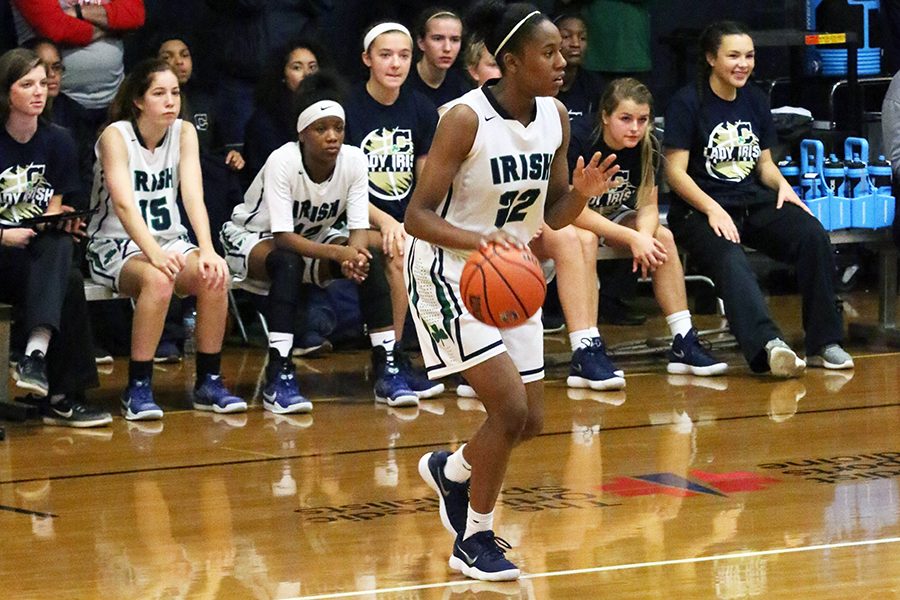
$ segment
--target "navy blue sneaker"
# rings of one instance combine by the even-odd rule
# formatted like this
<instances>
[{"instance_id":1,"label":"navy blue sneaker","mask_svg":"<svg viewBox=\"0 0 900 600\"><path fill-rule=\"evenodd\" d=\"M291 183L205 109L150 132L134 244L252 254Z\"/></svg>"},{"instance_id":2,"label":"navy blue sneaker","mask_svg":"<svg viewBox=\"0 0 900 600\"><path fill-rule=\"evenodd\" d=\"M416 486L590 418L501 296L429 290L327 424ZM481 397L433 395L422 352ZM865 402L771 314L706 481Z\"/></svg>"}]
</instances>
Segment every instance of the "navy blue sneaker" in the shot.
<instances>
[{"instance_id":1,"label":"navy blue sneaker","mask_svg":"<svg viewBox=\"0 0 900 600\"><path fill-rule=\"evenodd\" d=\"M427 399L442 393L445 389L444 384L438 381L432 381L428 377L422 370L416 368L411 362L408 355L399 348L395 348L394 354L398 365L407 383L412 391L417 395L419 399Z\"/></svg>"},{"instance_id":2,"label":"navy blue sneaker","mask_svg":"<svg viewBox=\"0 0 900 600\"><path fill-rule=\"evenodd\" d=\"M455 482L447 478L444 473L444 468L451 453L446 451L428 452L420 458L418 465L419 474L429 487L437 493L440 501L440 514L442 523L447 531L456 536L464 533L466 525L469 495L468 490L468 482L464 483Z\"/></svg>"},{"instance_id":3,"label":"navy blue sneaker","mask_svg":"<svg viewBox=\"0 0 900 600\"><path fill-rule=\"evenodd\" d=\"M374 392L376 401L393 407L418 406L418 396L410 387L395 358L394 352L389 353L381 346L372 348L372 361L375 380Z\"/></svg>"},{"instance_id":4,"label":"navy blue sneaker","mask_svg":"<svg viewBox=\"0 0 900 600\"><path fill-rule=\"evenodd\" d=\"M220 375L207 374L202 384L193 390L193 408L202 411L211 411L217 413L232 413L245 412L248 404L242 399L232 394L225 386Z\"/></svg>"},{"instance_id":5,"label":"navy blue sneaker","mask_svg":"<svg viewBox=\"0 0 900 600\"><path fill-rule=\"evenodd\" d=\"M481 531L464 540L462 532L457 538L449 564L451 568L461 572L470 578L487 581L506 581L518 579L520 575L520 571L515 565L505 558L505 554L511 547L506 541L495 536L493 531Z\"/></svg>"},{"instance_id":6,"label":"navy blue sneaker","mask_svg":"<svg viewBox=\"0 0 900 600\"><path fill-rule=\"evenodd\" d=\"M181 362L182 358L181 352L178 347L174 342L165 340L160 340L153 359L155 363L171 364Z\"/></svg>"},{"instance_id":7,"label":"navy blue sneaker","mask_svg":"<svg viewBox=\"0 0 900 600\"><path fill-rule=\"evenodd\" d=\"M310 413L312 409L312 403L306 398L300 394L296 378L293 362L288 358L278 358L279 364L273 365L271 370L267 367L267 379L263 394L263 406L265 410L278 414ZM274 359L270 355L270 361Z\"/></svg>"},{"instance_id":8,"label":"navy blue sneaker","mask_svg":"<svg viewBox=\"0 0 900 600\"><path fill-rule=\"evenodd\" d=\"M163 412L161 408L155 403L151 387L150 379L138 379L129 382L128 387L123 391L121 399L122 407L122 413L126 420L134 421L145 420L156 420L162 418Z\"/></svg>"},{"instance_id":9,"label":"navy blue sneaker","mask_svg":"<svg viewBox=\"0 0 900 600\"><path fill-rule=\"evenodd\" d=\"M590 345L580 347L573 352L570 367L570 371L567 381L567 386L575 388L586 388L599 391L618 390L625 388L624 373L616 368L607 355L602 340L597 337L592 339Z\"/></svg>"},{"instance_id":10,"label":"navy blue sneaker","mask_svg":"<svg viewBox=\"0 0 900 600\"><path fill-rule=\"evenodd\" d=\"M668 355L669 362L667 368L669 374L691 374L697 376L711 376L723 374L728 368L727 363L718 361L712 357L706 349L701 345L696 329L692 328L684 337L680 334L676 335Z\"/></svg>"},{"instance_id":11,"label":"navy blue sneaker","mask_svg":"<svg viewBox=\"0 0 900 600\"><path fill-rule=\"evenodd\" d=\"M13 377L16 382L16 386L32 393L40 397L46 397L48 394L49 386L46 369L46 359L43 353L39 350L35 350L29 355L22 355L18 361L13 372Z\"/></svg>"}]
</instances>

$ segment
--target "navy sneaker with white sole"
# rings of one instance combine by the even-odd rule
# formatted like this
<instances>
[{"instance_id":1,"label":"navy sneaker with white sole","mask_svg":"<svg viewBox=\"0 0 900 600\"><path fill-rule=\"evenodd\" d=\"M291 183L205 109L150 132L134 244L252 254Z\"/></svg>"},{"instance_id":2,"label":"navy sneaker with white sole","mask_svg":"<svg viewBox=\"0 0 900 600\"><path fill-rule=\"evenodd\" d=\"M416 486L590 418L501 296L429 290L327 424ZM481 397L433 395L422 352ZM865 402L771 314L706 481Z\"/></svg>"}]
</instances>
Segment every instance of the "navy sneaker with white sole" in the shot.
<instances>
[{"instance_id":1,"label":"navy sneaker with white sole","mask_svg":"<svg viewBox=\"0 0 900 600\"><path fill-rule=\"evenodd\" d=\"M487 581L511 581L519 578L520 570L506 558L504 553L512 547L506 541L495 536L493 531L480 531L463 540L461 534L457 537L449 563L450 568L461 572L468 577L475 579Z\"/></svg>"},{"instance_id":2,"label":"navy sneaker with white sole","mask_svg":"<svg viewBox=\"0 0 900 600\"><path fill-rule=\"evenodd\" d=\"M428 452L420 458L418 465L419 474L429 487L437 493L440 501L440 514L442 523L447 531L456 536L465 531L468 507L468 482L459 483L448 479L444 473L444 468L450 455L448 451Z\"/></svg>"},{"instance_id":3,"label":"navy sneaker with white sole","mask_svg":"<svg viewBox=\"0 0 900 600\"><path fill-rule=\"evenodd\" d=\"M680 334L676 335L668 354L669 362L667 366L667 372L671 374L682 375L709 376L719 375L727 371L728 367L727 363L715 359L701 344L696 329L692 328L684 337Z\"/></svg>"}]
</instances>

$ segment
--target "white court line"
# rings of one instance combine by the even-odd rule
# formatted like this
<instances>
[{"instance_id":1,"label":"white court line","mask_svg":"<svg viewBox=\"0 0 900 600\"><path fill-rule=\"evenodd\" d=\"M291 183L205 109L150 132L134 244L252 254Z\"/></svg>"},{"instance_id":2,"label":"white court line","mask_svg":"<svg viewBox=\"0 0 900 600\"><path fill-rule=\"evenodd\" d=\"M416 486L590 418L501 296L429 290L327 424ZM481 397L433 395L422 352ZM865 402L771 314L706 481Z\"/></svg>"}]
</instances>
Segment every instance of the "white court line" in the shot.
<instances>
[{"instance_id":1,"label":"white court line","mask_svg":"<svg viewBox=\"0 0 900 600\"><path fill-rule=\"evenodd\" d=\"M759 551L751 551L690 558L635 563L540 573L524 574L520 579L534 579L638 569L661 566L702 563L720 560L729 560L765 556L834 549L895 543L900 542L900 536L880 539L817 545ZM441 588L472 584L476 580L466 579L463 580L368 590L324 594L291 598L285 600L322 600L336 598L346 598Z\"/></svg>"}]
</instances>

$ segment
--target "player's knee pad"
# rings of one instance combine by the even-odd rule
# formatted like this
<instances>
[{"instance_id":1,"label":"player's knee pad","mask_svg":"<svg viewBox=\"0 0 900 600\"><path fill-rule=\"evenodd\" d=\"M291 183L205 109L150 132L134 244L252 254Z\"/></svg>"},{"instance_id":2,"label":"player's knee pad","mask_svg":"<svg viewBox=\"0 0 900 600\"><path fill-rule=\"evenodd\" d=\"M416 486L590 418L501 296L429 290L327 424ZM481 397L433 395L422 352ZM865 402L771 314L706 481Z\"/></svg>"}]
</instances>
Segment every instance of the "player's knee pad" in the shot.
<instances>
[{"instance_id":1,"label":"player's knee pad","mask_svg":"<svg viewBox=\"0 0 900 600\"><path fill-rule=\"evenodd\" d=\"M267 256L265 266L271 282L270 290L268 298L268 317L270 330L282 332L292 331L294 316L300 301L300 288L303 272L303 266L302 257L294 252L281 249L275 249Z\"/></svg>"}]
</instances>

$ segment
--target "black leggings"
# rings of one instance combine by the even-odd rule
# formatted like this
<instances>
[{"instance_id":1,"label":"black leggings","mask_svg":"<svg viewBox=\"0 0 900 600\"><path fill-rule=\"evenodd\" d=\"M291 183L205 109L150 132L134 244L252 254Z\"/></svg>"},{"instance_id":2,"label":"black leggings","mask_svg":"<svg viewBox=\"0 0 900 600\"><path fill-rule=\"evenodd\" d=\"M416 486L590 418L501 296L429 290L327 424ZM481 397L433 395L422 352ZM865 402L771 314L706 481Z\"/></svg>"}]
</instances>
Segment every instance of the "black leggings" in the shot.
<instances>
[{"instance_id":1,"label":"black leggings","mask_svg":"<svg viewBox=\"0 0 900 600\"><path fill-rule=\"evenodd\" d=\"M770 257L795 267L802 300L802 321L806 336L806 355L818 353L825 345L842 342L843 334L842 317L837 308L833 280L835 270L832 249L828 235L820 223L796 205L785 203L780 210L772 203L763 203L728 210L741 236L741 243ZM669 213L668 223L678 245L713 279L719 296L723 299L728 324L752 370L759 372L768 370L765 344L774 337L784 337L771 317L763 294L741 246L717 235L711 228L707 216L676 201Z\"/></svg>"},{"instance_id":2,"label":"black leggings","mask_svg":"<svg viewBox=\"0 0 900 600\"><path fill-rule=\"evenodd\" d=\"M15 305L16 326L26 339L34 327L47 327L53 331L47 354L47 373L51 394L74 393L99 385L93 349L93 342L82 275L73 262L73 243L70 235L58 232L47 232L36 235L25 249L0 247L0 300Z\"/></svg>"},{"instance_id":3,"label":"black leggings","mask_svg":"<svg viewBox=\"0 0 900 600\"><path fill-rule=\"evenodd\" d=\"M268 300L267 315L269 330L275 332L290 332L294 330L294 319L302 299L301 285L303 278L305 264L302 257L294 251L277 248L270 252L266 259L266 268L271 284ZM392 312L390 290L386 277L384 256L380 248L369 248L373 257L370 263L368 276L360 285L360 309L365 323L370 331L381 329L392 325ZM340 277L339 267L335 264L334 277Z\"/></svg>"}]
</instances>

